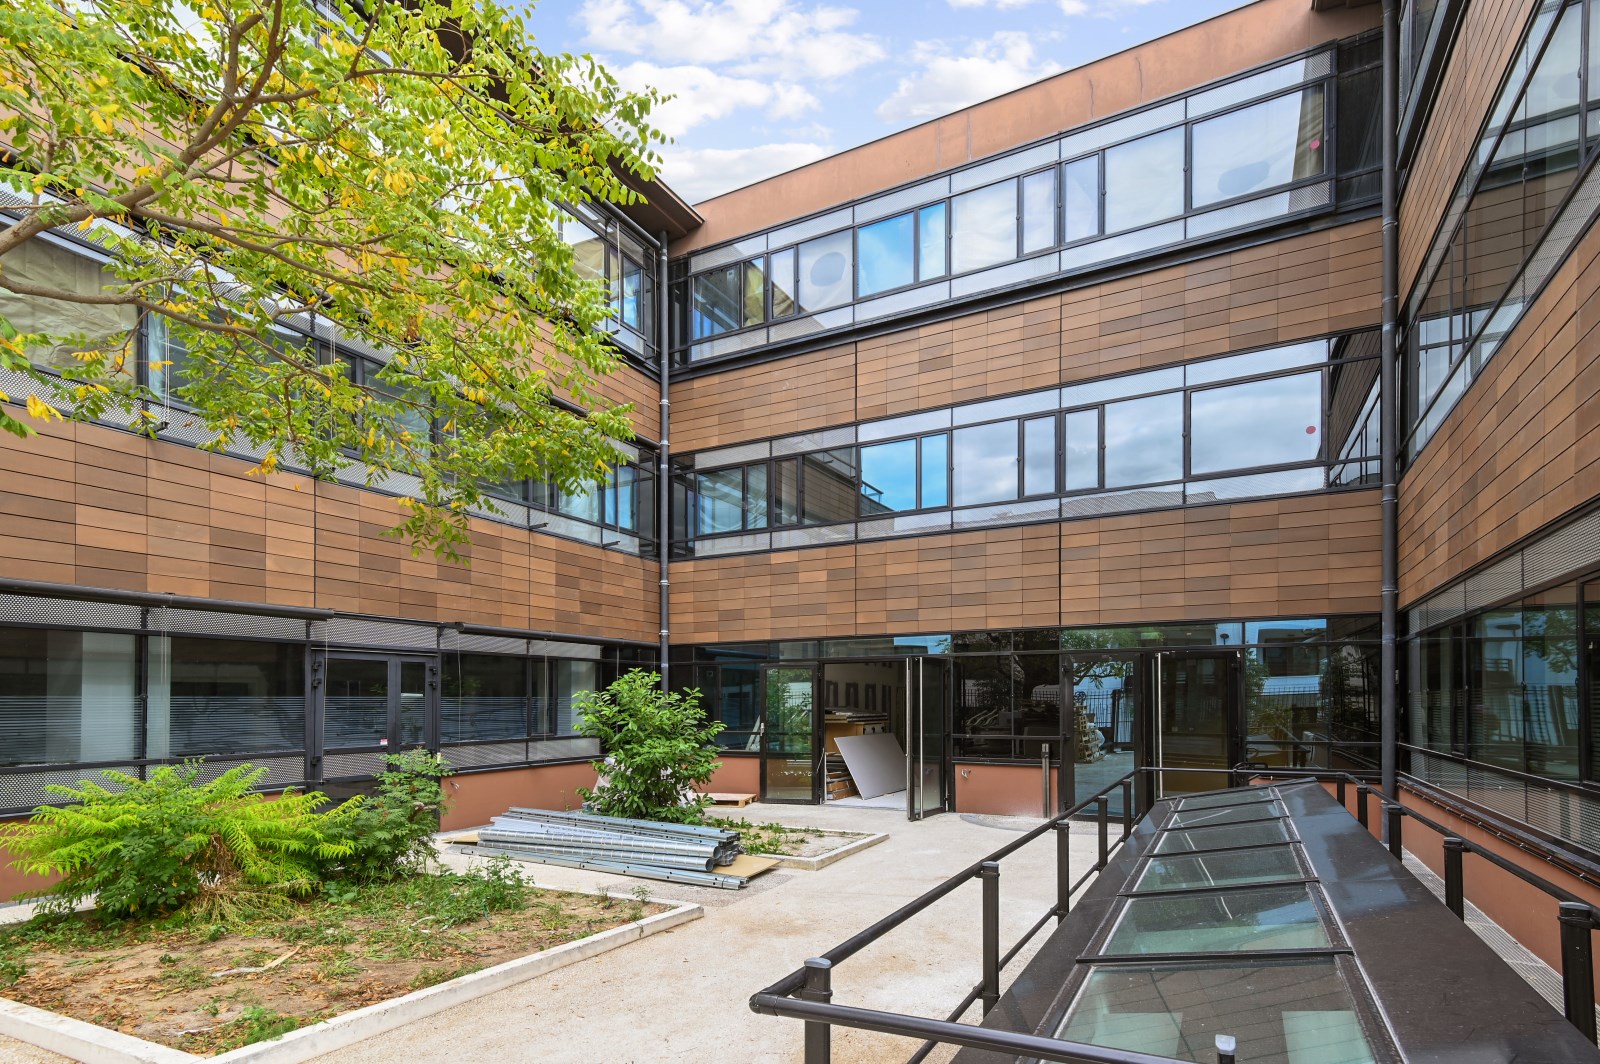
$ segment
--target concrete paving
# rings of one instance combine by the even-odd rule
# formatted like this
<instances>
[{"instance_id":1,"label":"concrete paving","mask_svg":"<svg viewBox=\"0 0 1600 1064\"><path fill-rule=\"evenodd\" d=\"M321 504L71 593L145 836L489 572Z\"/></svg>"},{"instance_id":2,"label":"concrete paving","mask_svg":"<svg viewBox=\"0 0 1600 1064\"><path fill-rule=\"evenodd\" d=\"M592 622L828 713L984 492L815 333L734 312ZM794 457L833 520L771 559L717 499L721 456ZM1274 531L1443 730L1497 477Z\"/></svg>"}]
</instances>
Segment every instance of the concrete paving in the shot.
<instances>
[{"instance_id":1,"label":"concrete paving","mask_svg":"<svg viewBox=\"0 0 1600 1064\"><path fill-rule=\"evenodd\" d=\"M747 1006L750 995L1039 823L1027 819L947 814L911 824L893 810L756 804L735 812L753 821L890 834L889 840L819 871L772 870L741 892L719 891L548 866L527 866L538 885L592 891L604 884L621 897L643 883L657 899L692 900L707 908L701 920L482 998L321 1059L326 1064L389 1064L394 1061L538 1061L542 1064L696 1064L800 1062L802 1023L754 1015ZM976 880L840 966L834 978L835 1002L932 1016L945 1014L979 978L980 893ZM1045 838L1004 861L1001 880L1002 946L1007 947L1055 901L1055 845ZM838 1029L832 1058L839 1064L903 1060L916 1046L906 1039ZM1077 825L1072 834L1074 868L1088 869L1098 844L1092 825ZM61 1059L0 1040L0 1061L51 1062ZM1006 969L1013 975L1033 952L1030 948ZM468 859L452 853L446 860L458 866Z\"/></svg>"}]
</instances>

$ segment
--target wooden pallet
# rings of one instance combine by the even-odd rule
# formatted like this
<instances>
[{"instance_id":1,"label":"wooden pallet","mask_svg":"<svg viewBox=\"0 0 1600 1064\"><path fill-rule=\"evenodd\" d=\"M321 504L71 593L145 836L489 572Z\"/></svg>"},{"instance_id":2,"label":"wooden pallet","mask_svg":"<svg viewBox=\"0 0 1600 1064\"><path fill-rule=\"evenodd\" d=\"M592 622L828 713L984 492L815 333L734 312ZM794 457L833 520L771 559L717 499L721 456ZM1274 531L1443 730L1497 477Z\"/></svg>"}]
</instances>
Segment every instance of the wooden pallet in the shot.
<instances>
[{"instance_id":1,"label":"wooden pallet","mask_svg":"<svg viewBox=\"0 0 1600 1064\"><path fill-rule=\"evenodd\" d=\"M743 807L757 800L758 795L752 794L716 792L711 792L705 796L711 798L714 804L719 806L726 805L737 807Z\"/></svg>"}]
</instances>

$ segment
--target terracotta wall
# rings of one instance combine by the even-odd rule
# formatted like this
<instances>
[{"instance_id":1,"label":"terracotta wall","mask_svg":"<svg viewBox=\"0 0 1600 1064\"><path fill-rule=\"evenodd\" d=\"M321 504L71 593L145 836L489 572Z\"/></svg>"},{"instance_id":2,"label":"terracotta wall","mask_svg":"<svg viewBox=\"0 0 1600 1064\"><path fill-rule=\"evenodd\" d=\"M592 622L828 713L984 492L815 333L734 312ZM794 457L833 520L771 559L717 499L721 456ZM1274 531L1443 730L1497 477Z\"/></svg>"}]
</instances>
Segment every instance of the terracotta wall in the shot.
<instances>
[{"instance_id":1,"label":"terracotta wall","mask_svg":"<svg viewBox=\"0 0 1600 1064\"><path fill-rule=\"evenodd\" d=\"M1376 6L1355 6L1319 12L1306 0L1261 0L1256 3L943 117L695 205L706 223L673 246L674 255L732 238L908 182L1136 107L1308 48L1363 32L1379 25Z\"/></svg>"},{"instance_id":2,"label":"terracotta wall","mask_svg":"<svg viewBox=\"0 0 1600 1064\"><path fill-rule=\"evenodd\" d=\"M685 379L673 388L673 448L677 454L967 402L1380 324L1381 243L1377 221L1368 220L1206 257L1190 262L757 365Z\"/></svg>"},{"instance_id":3,"label":"terracotta wall","mask_svg":"<svg viewBox=\"0 0 1600 1064\"><path fill-rule=\"evenodd\" d=\"M673 564L673 639L688 643L740 640L795 639L1024 627L1372 612L1378 609L1380 554L1378 492L1363 490L882 541L686 561Z\"/></svg>"},{"instance_id":4,"label":"terracotta wall","mask_svg":"<svg viewBox=\"0 0 1600 1064\"><path fill-rule=\"evenodd\" d=\"M441 822L441 829L449 831L488 824L492 817L503 814L513 806L557 810L573 810L581 808L583 801L576 788L594 786L598 776L586 761L456 775L447 779L444 784L450 804Z\"/></svg>"},{"instance_id":5,"label":"terracotta wall","mask_svg":"<svg viewBox=\"0 0 1600 1064\"><path fill-rule=\"evenodd\" d=\"M15 853L0 846L0 902L12 901L25 892L41 890L58 880L59 876L44 877L25 874L12 867L12 863L15 859Z\"/></svg>"},{"instance_id":6,"label":"terracotta wall","mask_svg":"<svg viewBox=\"0 0 1600 1064\"><path fill-rule=\"evenodd\" d=\"M1399 249L1399 292L1405 301L1429 250L1467 158L1476 148L1476 134L1487 116L1503 74L1515 54L1523 29L1537 6L1536 0L1478 0L1465 6L1452 52L1440 80L1431 113L1413 154L1400 204L1398 233Z\"/></svg>"},{"instance_id":7,"label":"terracotta wall","mask_svg":"<svg viewBox=\"0 0 1600 1064\"><path fill-rule=\"evenodd\" d=\"M964 813L1041 817L1044 809L1041 770L1038 765L958 764L954 764L954 811ZM1051 769L1052 807L1056 804L1058 789L1058 771Z\"/></svg>"},{"instance_id":8,"label":"terracotta wall","mask_svg":"<svg viewBox=\"0 0 1600 1064\"><path fill-rule=\"evenodd\" d=\"M1553 519L1600 496L1600 336L1594 329L1600 322L1600 230L1591 230L1582 240L1404 476L1399 489L1401 604L1411 603L1534 532Z\"/></svg>"},{"instance_id":9,"label":"terracotta wall","mask_svg":"<svg viewBox=\"0 0 1600 1064\"><path fill-rule=\"evenodd\" d=\"M54 424L27 441L7 435L0 442L0 465L8 473L0 489L0 556L6 576L24 579L366 613L429 621L446 620L644 640L655 638L657 574L654 562L488 521L473 520L469 566L412 554L405 544L383 534L403 516L394 498L291 474L248 476L251 463L95 426Z\"/></svg>"},{"instance_id":10,"label":"terracotta wall","mask_svg":"<svg viewBox=\"0 0 1600 1064\"><path fill-rule=\"evenodd\" d=\"M705 793L761 794L760 758L752 756L723 756L711 780L705 788Z\"/></svg>"}]
</instances>

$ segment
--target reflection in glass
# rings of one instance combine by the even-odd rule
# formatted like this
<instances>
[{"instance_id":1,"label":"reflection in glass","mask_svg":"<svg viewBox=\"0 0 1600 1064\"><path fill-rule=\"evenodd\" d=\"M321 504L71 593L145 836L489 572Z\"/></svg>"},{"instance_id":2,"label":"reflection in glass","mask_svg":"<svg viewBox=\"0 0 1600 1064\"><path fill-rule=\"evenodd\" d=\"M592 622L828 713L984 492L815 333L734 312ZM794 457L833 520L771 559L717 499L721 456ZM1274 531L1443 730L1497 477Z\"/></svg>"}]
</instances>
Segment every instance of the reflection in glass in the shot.
<instances>
[{"instance_id":1,"label":"reflection in glass","mask_svg":"<svg viewBox=\"0 0 1600 1064\"><path fill-rule=\"evenodd\" d=\"M606 281L606 255L607 245L603 239L579 219L563 213L561 217L561 231L563 239L571 249L574 269L584 281L602 282Z\"/></svg>"},{"instance_id":2,"label":"reflection in glass","mask_svg":"<svg viewBox=\"0 0 1600 1064\"><path fill-rule=\"evenodd\" d=\"M1022 178L1022 253L1026 254L1046 249L1056 244L1056 215L1055 170L1051 169Z\"/></svg>"},{"instance_id":3,"label":"reflection in glass","mask_svg":"<svg viewBox=\"0 0 1600 1064\"><path fill-rule=\"evenodd\" d=\"M1084 410L1065 415L1065 490L1069 492L1098 488L1100 484L1099 458L1100 446L1100 410Z\"/></svg>"},{"instance_id":4,"label":"reflection in glass","mask_svg":"<svg viewBox=\"0 0 1600 1064\"><path fill-rule=\"evenodd\" d=\"M803 455L803 521L808 524L853 520L857 515L857 498L856 472L853 463L854 449L843 448Z\"/></svg>"},{"instance_id":5,"label":"reflection in glass","mask_svg":"<svg viewBox=\"0 0 1600 1064\"><path fill-rule=\"evenodd\" d=\"M1012 500L1018 496L1018 430L1015 420L954 430L954 506L962 506Z\"/></svg>"},{"instance_id":6,"label":"reflection in glass","mask_svg":"<svg viewBox=\"0 0 1600 1064\"><path fill-rule=\"evenodd\" d=\"M1313 86L1195 124L1192 133L1192 206L1197 208L1323 173L1324 122L1322 86Z\"/></svg>"},{"instance_id":7,"label":"reflection in glass","mask_svg":"<svg viewBox=\"0 0 1600 1064\"><path fill-rule=\"evenodd\" d=\"M1013 708L1013 658L1010 654L961 656L953 660L953 718L957 754L962 756L1012 758Z\"/></svg>"},{"instance_id":8,"label":"reflection in glass","mask_svg":"<svg viewBox=\"0 0 1600 1064\"><path fill-rule=\"evenodd\" d=\"M1160 854L1211 850L1235 847L1264 845L1290 841L1283 819L1275 819L1250 823L1205 828L1168 830L1159 835L1154 852Z\"/></svg>"},{"instance_id":9,"label":"reflection in glass","mask_svg":"<svg viewBox=\"0 0 1600 1064\"><path fill-rule=\"evenodd\" d=\"M1099 231L1100 190L1099 185L1099 156L1092 156L1067 164L1064 168L1064 242L1069 243L1097 235Z\"/></svg>"},{"instance_id":10,"label":"reflection in glass","mask_svg":"<svg viewBox=\"0 0 1600 1064\"><path fill-rule=\"evenodd\" d=\"M858 295L863 297L912 284L914 280L914 247L913 216L909 213L863 226L857 232L857 281Z\"/></svg>"},{"instance_id":11,"label":"reflection in glass","mask_svg":"<svg viewBox=\"0 0 1600 1064\"><path fill-rule=\"evenodd\" d=\"M161 758L299 749L305 742L304 646L249 640L149 636L144 757ZM46 760L39 748L52 745L59 756L82 743L88 760L121 754L121 741L133 734L134 674L133 636L0 628L0 763ZM47 716L51 726L25 725L30 712ZM35 651L46 648L46 660L16 661L29 656L30 641ZM114 710L125 705L130 713L125 724ZM82 650L81 663L71 660L76 650ZM52 756L48 760L75 760L79 758ZM124 695L122 677L130 684Z\"/></svg>"},{"instance_id":12,"label":"reflection in glass","mask_svg":"<svg viewBox=\"0 0 1600 1064\"><path fill-rule=\"evenodd\" d=\"M1023 494L1027 496L1048 495L1057 493L1056 430L1056 419L1052 416L1027 420L1023 424Z\"/></svg>"},{"instance_id":13,"label":"reflection in glass","mask_svg":"<svg viewBox=\"0 0 1600 1064\"><path fill-rule=\"evenodd\" d=\"M951 202L952 214L951 271L958 274L1012 260L1017 257L1017 190L1015 180L1009 180L954 197Z\"/></svg>"},{"instance_id":14,"label":"reflection in glass","mask_svg":"<svg viewBox=\"0 0 1600 1064\"><path fill-rule=\"evenodd\" d=\"M786 458L773 463L775 484L771 500L772 524L776 526L794 525L799 522L799 471L797 458Z\"/></svg>"},{"instance_id":15,"label":"reflection in glass","mask_svg":"<svg viewBox=\"0 0 1600 1064\"><path fill-rule=\"evenodd\" d=\"M1060 1039L1208 1064L1215 1059L1214 1036L1221 1031L1237 1036L1237 1059L1284 1064L1372 1064L1374 1059L1347 983L1332 958L1319 957L1268 961L1157 963L1122 966L1094 966L1055 1035Z\"/></svg>"},{"instance_id":16,"label":"reflection in glass","mask_svg":"<svg viewBox=\"0 0 1600 1064\"><path fill-rule=\"evenodd\" d=\"M694 339L709 337L740 327L741 317L740 265L736 263L695 277L691 282L691 327Z\"/></svg>"},{"instance_id":17,"label":"reflection in glass","mask_svg":"<svg viewBox=\"0 0 1600 1064\"><path fill-rule=\"evenodd\" d=\"M736 467L728 469L699 474L697 498L697 535L707 535L738 531L742 529L743 500L743 469Z\"/></svg>"},{"instance_id":18,"label":"reflection in glass","mask_svg":"<svg viewBox=\"0 0 1600 1064\"><path fill-rule=\"evenodd\" d=\"M1151 858L1134 888L1139 892L1284 881L1305 878L1291 846L1281 846L1261 849L1229 851L1206 855Z\"/></svg>"},{"instance_id":19,"label":"reflection in glass","mask_svg":"<svg viewBox=\"0 0 1600 1064\"><path fill-rule=\"evenodd\" d=\"M780 319L791 315L796 311L795 296L796 288L795 283L796 251L793 247L774 253L768 257L768 269L771 292L771 311L773 319Z\"/></svg>"},{"instance_id":20,"label":"reflection in glass","mask_svg":"<svg viewBox=\"0 0 1600 1064\"><path fill-rule=\"evenodd\" d=\"M1466 659L1471 705L1468 733L1473 758L1522 772L1559 779L1577 779L1579 746L1577 606L1575 585L1568 584L1479 615L1471 621Z\"/></svg>"},{"instance_id":21,"label":"reflection in glass","mask_svg":"<svg viewBox=\"0 0 1600 1064\"><path fill-rule=\"evenodd\" d=\"M1183 393L1170 393L1108 404L1104 408L1105 462L1105 486L1112 487L1157 483L1181 479L1183 475Z\"/></svg>"},{"instance_id":22,"label":"reflection in glass","mask_svg":"<svg viewBox=\"0 0 1600 1064\"><path fill-rule=\"evenodd\" d=\"M1175 128L1108 149L1105 153L1105 228L1108 234L1134 228L1184 213L1184 128Z\"/></svg>"},{"instance_id":23,"label":"reflection in glass","mask_svg":"<svg viewBox=\"0 0 1600 1064\"><path fill-rule=\"evenodd\" d=\"M1274 801L1262 802L1246 802L1235 805L1207 808L1187 808L1179 811L1172 817L1170 824L1175 827L1184 828L1208 827L1249 821L1286 815L1282 805Z\"/></svg>"},{"instance_id":24,"label":"reflection in glass","mask_svg":"<svg viewBox=\"0 0 1600 1064\"><path fill-rule=\"evenodd\" d=\"M942 202L921 209L918 213L919 224L918 243L918 280L928 280L944 276L946 272L946 206Z\"/></svg>"},{"instance_id":25,"label":"reflection in glass","mask_svg":"<svg viewBox=\"0 0 1600 1064\"><path fill-rule=\"evenodd\" d=\"M576 697L585 692L592 692L598 689L598 662L591 660L553 659L549 661L553 686L552 705L551 734L558 736L570 736L578 734L574 703Z\"/></svg>"},{"instance_id":26,"label":"reflection in glass","mask_svg":"<svg viewBox=\"0 0 1600 1064\"><path fill-rule=\"evenodd\" d=\"M624 325L637 330L641 328L643 277L642 267L630 260L624 260L621 280L620 295L619 318Z\"/></svg>"},{"instance_id":27,"label":"reflection in glass","mask_svg":"<svg viewBox=\"0 0 1600 1064\"><path fill-rule=\"evenodd\" d=\"M743 287L743 323L746 327L762 323L765 319L765 302L766 284L764 275L760 267L760 260L745 263Z\"/></svg>"},{"instance_id":28,"label":"reflection in glass","mask_svg":"<svg viewBox=\"0 0 1600 1064\"><path fill-rule=\"evenodd\" d=\"M860 511L862 517L917 508L917 441L904 440L898 442L862 447L860 453L862 477Z\"/></svg>"},{"instance_id":29,"label":"reflection in glass","mask_svg":"<svg viewBox=\"0 0 1600 1064\"><path fill-rule=\"evenodd\" d=\"M811 313L850 302L852 295L852 233L847 230L803 243L798 247L799 291L798 303L801 313Z\"/></svg>"},{"instance_id":30,"label":"reflection in glass","mask_svg":"<svg viewBox=\"0 0 1600 1064\"><path fill-rule=\"evenodd\" d=\"M746 471L745 502L745 528L750 529L761 529L767 527L768 488L768 471L765 465L751 465Z\"/></svg>"},{"instance_id":31,"label":"reflection in glass","mask_svg":"<svg viewBox=\"0 0 1600 1064\"><path fill-rule=\"evenodd\" d=\"M1201 894L1135 897L1129 900L1101 954L1109 955L1236 952L1242 950L1303 949L1326 948L1331 944L1308 887L1303 884L1290 887L1249 888Z\"/></svg>"},{"instance_id":32,"label":"reflection in glass","mask_svg":"<svg viewBox=\"0 0 1600 1064\"><path fill-rule=\"evenodd\" d=\"M949 436L941 433L921 437L921 508L943 507L949 505L948 481L949 477Z\"/></svg>"},{"instance_id":33,"label":"reflection in glass","mask_svg":"<svg viewBox=\"0 0 1600 1064\"><path fill-rule=\"evenodd\" d=\"M764 759L765 797L769 799L812 801L815 796L815 774L812 761L815 685L813 671L809 668L768 668L765 672L766 755Z\"/></svg>"},{"instance_id":34,"label":"reflection in glass","mask_svg":"<svg viewBox=\"0 0 1600 1064\"><path fill-rule=\"evenodd\" d=\"M1322 374L1314 372L1198 391L1191 393L1190 418L1190 474L1195 475L1224 470L1313 461L1321 455Z\"/></svg>"}]
</instances>

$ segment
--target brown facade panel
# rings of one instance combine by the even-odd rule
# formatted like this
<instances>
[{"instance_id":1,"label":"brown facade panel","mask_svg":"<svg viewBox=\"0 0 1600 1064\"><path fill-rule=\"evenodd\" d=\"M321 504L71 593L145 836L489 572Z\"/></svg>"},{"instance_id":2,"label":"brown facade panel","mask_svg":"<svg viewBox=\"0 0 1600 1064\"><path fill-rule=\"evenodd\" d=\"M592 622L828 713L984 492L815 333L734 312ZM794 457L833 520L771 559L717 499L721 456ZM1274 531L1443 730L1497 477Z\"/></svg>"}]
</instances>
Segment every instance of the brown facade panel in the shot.
<instances>
[{"instance_id":1,"label":"brown facade panel","mask_svg":"<svg viewBox=\"0 0 1600 1064\"><path fill-rule=\"evenodd\" d=\"M57 424L28 440L0 439L0 459L10 474L0 498L0 555L6 575L21 579L291 606L308 606L423 621L454 621L650 641L657 632L657 566L647 560L476 519L465 565L422 554L385 533L403 517L396 499L283 472L266 478L249 476L247 462L95 426Z\"/></svg>"},{"instance_id":2,"label":"brown facade panel","mask_svg":"<svg viewBox=\"0 0 1600 1064\"><path fill-rule=\"evenodd\" d=\"M1454 46L1441 79L1431 113L1414 153L1399 208L1399 292L1404 300L1416 280L1468 156L1476 149L1476 135L1487 115L1503 75L1516 50L1523 29L1537 5L1533 0L1480 0L1465 6Z\"/></svg>"},{"instance_id":3,"label":"brown facade panel","mask_svg":"<svg viewBox=\"0 0 1600 1064\"><path fill-rule=\"evenodd\" d=\"M1591 230L1579 244L1404 476L1400 486L1400 585L1402 605L1413 602L1538 530L1544 524L1600 496L1600 322L1600 230Z\"/></svg>"},{"instance_id":4,"label":"brown facade panel","mask_svg":"<svg viewBox=\"0 0 1600 1064\"><path fill-rule=\"evenodd\" d=\"M746 368L686 380L672 387L672 446L677 453L795 433L851 422L855 419L855 344Z\"/></svg>"},{"instance_id":5,"label":"brown facade panel","mask_svg":"<svg viewBox=\"0 0 1600 1064\"><path fill-rule=\"evenodd\" d=\"M696 207L707 221L673 248L674 255L741 236L1019 146L1331 41L1351 36L1378 26L1377 7L1361 6L1318 12L1303 0L1262 0L1253 4L929 122L703 202Z\"/></svg>"}]
</instances>

